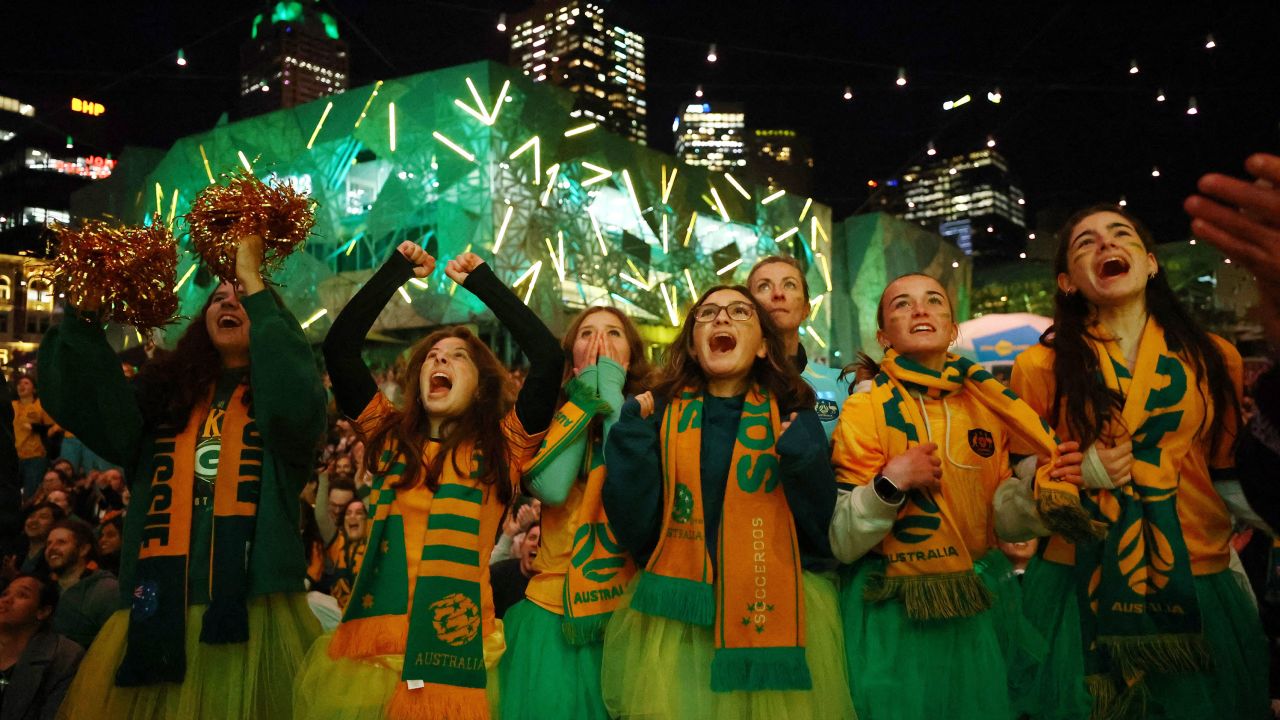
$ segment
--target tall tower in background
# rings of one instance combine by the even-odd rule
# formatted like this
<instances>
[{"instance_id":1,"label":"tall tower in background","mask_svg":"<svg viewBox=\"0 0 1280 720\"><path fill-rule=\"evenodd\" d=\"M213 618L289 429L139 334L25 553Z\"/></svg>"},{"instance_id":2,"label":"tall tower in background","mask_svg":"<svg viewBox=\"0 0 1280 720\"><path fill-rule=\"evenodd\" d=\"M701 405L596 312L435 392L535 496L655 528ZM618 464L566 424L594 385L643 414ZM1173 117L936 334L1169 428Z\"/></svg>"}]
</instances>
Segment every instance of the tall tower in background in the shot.
<instances>
[{"instance_id":1,"label":"tall tower in background","mask_svg":"<svg viewBox=\"0 0 1280 720\"><path fill-rule=\"evenodd\" d=\"M938 232L956 244L964 253L980 260L1017 259L1026 249L1027 227L1024 195L1004 157L993 149L983 149L968 154L938 159L928 164L911 167L900 177L887 180L879 191L878 209Z\"/></svg>"},{"instance_id":2,"label":"tall tower in background","mask_svg":"<svg viewBox=\"0 0 1280 720\"><path fill-rule=\"evenodd\" d=\"M718 172L738 170L748 164L747 151L745 109L741 103L689 103L676 119L673 129L675 133L675 155L685 163Z\"/></svg>"},{"instance_id":3,"label":"tall tower in background","mask_svg":"<svg viewBox=\"0 0 1280 720\"><path fill-rule=\"evenodd\" d=\"M239 116L246 117L303 104L324 96L343 92L349 84L349 57L346 43L340 38L337 24L332 16L319 10L315 0L276 2L269 12L260 13L254 19L249 40L241 45Z\"/></svg>"},{"instance_id":4,"label":"tall tower in background","mask_svg":"<svg viewBox=\"0 0 1280 720\"><path fill-rule=\"evenodd\" d=\"M585 0L539 0L531 9L513 17L510 63L538 82L547 82L566 88L578 97L573 114L600 123L609 129L642 145L647 144L647 126L645 50L643 37L610 22L602 5Z\"/></svg>"}]
</instances>

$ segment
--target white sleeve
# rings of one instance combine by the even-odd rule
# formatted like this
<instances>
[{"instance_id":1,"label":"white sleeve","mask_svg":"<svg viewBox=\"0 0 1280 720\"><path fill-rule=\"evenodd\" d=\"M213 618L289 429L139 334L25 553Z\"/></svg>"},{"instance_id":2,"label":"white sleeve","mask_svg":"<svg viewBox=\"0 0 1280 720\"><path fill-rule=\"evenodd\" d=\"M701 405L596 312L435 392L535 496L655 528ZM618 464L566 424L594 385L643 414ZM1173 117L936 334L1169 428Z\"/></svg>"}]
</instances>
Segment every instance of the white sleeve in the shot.
<instances>
[{"instance_id":1,"label":"white sleeve","mask_svg":"<svg viewBox=\"0 0 1280 720\"><path fill-rule=\"evenodd\" d=\"M997 487L993 500L994 526L997 537L1008 542L1023 542L1035 537L1047 536L1051 534L1037 511L1033 489L1033 484L1037 459L1030 455L1015 466L1014 473Z\"/></svg>"},{"instance_id":2,"label":"white sleeve","mask_svg":"<svg viewBox=\"0 0 1280 720\"><path fill-rule=\"evenodd\" d=\"M514 547L513 538L509 536L504 531L500 536L491 553L489 561L490 565L514 557Z\"/></svg>"},{"instance_id":3,"label":"white sleeve","mask_svg":"<svg viewBox=\"0 0 1280 720\"><path fill-rule=\"evenodd\" d=\"M891 529L896 519L901 503L893 504L887 503L878 496L870 484L856 486L852 491L840 490L829 530L829 538L834 555L841 563L850 563L860 558L877 545Z\"/></svg>"}]
</instances>

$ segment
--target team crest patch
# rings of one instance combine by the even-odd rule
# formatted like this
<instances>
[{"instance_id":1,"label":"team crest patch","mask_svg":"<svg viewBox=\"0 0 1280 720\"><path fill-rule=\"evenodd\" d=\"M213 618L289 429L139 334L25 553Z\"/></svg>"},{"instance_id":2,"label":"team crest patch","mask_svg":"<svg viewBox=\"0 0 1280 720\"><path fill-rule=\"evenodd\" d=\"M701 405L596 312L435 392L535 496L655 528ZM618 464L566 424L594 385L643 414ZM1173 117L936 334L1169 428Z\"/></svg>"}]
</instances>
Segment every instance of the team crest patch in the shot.
<instances>
[{"instance_id":1,"label":"team crest patch","mask_svg":"<svg viewBox=\"0 0 1280 720\"><path fill-rule=\"evenodd\" d=\"M989 458L993 456L995 452L995 445L992 433L984 429L976 428L968 431L968 441L971 448L975 453L984 458Z\"/></svg>"},{"instance_id":2,"label":"team crest patch","mask_svg":"<svg viewBox=\"0 0 1280 720\"><path fill-rule=\"evenodd\" d=\"M827 399L817 399L815 407L816 413L820 421L827 422L837 419L839 411L839 407L835 401Z\"/></svg>"}]
</instances>

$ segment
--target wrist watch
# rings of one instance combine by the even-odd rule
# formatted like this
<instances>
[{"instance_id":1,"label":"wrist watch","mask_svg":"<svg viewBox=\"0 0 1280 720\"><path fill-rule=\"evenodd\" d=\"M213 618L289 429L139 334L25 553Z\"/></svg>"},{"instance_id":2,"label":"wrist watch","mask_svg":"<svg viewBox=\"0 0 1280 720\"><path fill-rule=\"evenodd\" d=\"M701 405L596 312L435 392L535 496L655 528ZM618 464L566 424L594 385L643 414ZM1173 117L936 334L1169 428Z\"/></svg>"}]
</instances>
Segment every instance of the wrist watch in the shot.
<instances>
[{"instance_id":1,"label":"wrist watch","mask_svg":"<svg viewBox=\"0 0 1280 720\"><path fill-rule=\"evenodd\" d=\"M874 491L881 500L892 505L897 505L903 502L905 498L905 493L896 486L889 478L882 474L878 474L873 480L872 485Z\"/></svg>"}]
</instances>

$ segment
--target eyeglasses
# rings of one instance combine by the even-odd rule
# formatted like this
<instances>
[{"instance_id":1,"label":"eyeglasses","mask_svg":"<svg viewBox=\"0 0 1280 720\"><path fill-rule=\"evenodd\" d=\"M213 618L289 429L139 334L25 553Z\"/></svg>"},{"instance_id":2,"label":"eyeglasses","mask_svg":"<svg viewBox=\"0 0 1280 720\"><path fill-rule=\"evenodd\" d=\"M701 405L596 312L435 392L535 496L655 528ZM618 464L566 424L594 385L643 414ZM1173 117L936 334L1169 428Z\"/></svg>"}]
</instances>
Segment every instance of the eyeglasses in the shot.
<instances>
[{"instance_id":1,"label":"eyeglasses","mask_svg":"<svg viewBox=\"0 0 1280 720\"><path fill-rule=\"evenodd\" d=\"M715 321L722 310L727 312L728 316L731 320L741 322L749 320L755 315L754 307L749 303L739 301L731 303L726 306L709 303L701 304L694 312L694 320L699 323L707 323Z\"/></svg>"}]
</instances>

